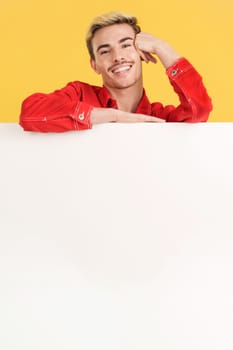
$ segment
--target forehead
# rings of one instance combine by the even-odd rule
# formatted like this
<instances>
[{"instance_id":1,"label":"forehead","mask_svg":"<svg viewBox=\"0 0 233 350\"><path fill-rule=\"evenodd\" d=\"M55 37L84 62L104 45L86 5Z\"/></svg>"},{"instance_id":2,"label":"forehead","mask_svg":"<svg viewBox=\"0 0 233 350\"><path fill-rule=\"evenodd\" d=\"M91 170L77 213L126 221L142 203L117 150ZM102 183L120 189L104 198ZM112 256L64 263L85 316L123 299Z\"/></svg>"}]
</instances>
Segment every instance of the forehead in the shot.
<instances>
[{"instance_id":1,"label":"forehead","mask_svg":"<svg viewBox=\"0 0 233 350\"><path fill-rule=\"evenodd\" d=\"M136 36L134 29L129 25L125 23L121 24L114 24L97 30L94 35L92 42L93 48L95 48L99 46L100 45L107 44L112 45L118 42L123 38L128 37L133 38L134 40L135 34Z\"/></svg>"}]
</instances>

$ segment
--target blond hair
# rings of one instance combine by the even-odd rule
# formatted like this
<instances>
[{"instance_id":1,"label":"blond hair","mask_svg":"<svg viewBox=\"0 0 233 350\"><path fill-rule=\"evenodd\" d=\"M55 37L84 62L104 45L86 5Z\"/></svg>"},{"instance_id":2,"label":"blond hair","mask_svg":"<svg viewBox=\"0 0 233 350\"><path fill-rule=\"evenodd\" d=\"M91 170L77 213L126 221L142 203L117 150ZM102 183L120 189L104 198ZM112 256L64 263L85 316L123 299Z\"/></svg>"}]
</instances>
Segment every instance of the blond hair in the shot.
<instances>
[{"instance_id":1,"label":"blond hair","mask_svg":"<svg viewBox=\"0 0 233 350\"><path fill-rule=\"evenodd\" d=\"M113 25L114 24L121 24L125 23L128 24L134 29L135 33L139 33L141 30L140 26L138 25L138 21L136 17L134 16L123 13L117 12L110 12L105 14L104 14L97 17L93 19L92 23L90 25L86 35L86 42L87 48L91 58L95 60L92 44L92 40L96 31L102 28Z\"/></svg>"}]
</instances>

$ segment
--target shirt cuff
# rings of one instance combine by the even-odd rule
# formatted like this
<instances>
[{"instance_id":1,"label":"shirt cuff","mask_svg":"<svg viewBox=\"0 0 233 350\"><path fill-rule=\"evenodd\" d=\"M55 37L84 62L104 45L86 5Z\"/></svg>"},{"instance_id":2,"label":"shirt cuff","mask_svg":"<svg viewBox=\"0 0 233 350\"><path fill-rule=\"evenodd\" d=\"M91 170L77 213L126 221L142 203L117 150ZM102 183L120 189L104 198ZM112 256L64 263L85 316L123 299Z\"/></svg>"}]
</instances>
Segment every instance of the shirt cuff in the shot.
<instances>
[{"instance_id":1,"label":"shirt cuff","mask_svg":"<svg viewBox=\"0 0 233 350\"><path fill-rule=\"evenodd\" d=\"M170 80L175 80L181 75L185 72L192 68L192 66L188 60L186 58L182 57L175 61L171 66L167 68L166 72Z\"/></svg>"},{"instance_id":2,"label":"shirt cuff","mask_svg":"<svg viewBox=\"0 0 233 350\"><path fill-rule=\"evenodd\" d=\"M72 113L71 117L73 118L74 124L74 128L78 130L92 129L92 126L90 118L91 113L94 107L86 103L82 102L78 102L75 108L74 113Z\"/></svg>"}]
</instances>

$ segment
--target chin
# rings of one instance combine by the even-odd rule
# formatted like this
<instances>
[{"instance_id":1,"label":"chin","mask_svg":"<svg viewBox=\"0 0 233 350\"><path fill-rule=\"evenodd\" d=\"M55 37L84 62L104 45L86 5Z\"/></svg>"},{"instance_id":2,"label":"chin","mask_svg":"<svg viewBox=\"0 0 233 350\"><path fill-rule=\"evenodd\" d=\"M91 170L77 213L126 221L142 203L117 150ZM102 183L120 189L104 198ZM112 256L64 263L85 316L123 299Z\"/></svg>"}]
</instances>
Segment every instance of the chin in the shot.
<instances>
[{"instance_id":1,"label":"chin","mask_svg":"<svg viewBox=\"0 0 233 350\"><path fill-rule=\"evenodd\" d=\"M119 89L124 89L129 88L137 84L137 82L135 81L130 81L132 82L128 81L119 81L115 82L114 86Z\"/></svg>"},{"instance_id":2,"label":"chin","mask_svg":"<svg viewBox=\"0 0 233 350\"><path fill-rule=\"evenodd\" d=\"M129 84L131 85L126 84L124 85L120 85L116 86L116 88L121 89L126 89L131 87L135 84Z\"/></svg>"}]
</instances>

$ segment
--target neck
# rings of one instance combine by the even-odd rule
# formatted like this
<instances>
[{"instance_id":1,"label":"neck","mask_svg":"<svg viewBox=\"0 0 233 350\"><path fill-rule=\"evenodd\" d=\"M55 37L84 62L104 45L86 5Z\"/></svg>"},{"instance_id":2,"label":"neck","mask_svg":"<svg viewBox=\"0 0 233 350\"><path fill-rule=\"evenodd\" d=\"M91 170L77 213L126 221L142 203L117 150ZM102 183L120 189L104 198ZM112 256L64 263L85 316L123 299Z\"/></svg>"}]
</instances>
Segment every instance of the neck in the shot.
<instances>
[{"instance_id":1,"label":"neck","mask_svg":"<svg viewBox=\"0 0 233 350\"><path fill-rule=\"evenodd\" d=\"M136 85L125 88L116 88L106 87L110 93L113 98L117 101L118 109L126 112L130 112L132 113L136 112L137 107L143 94L143 85L138 86L134 86Z\"/></svg>"}]
</instances>

